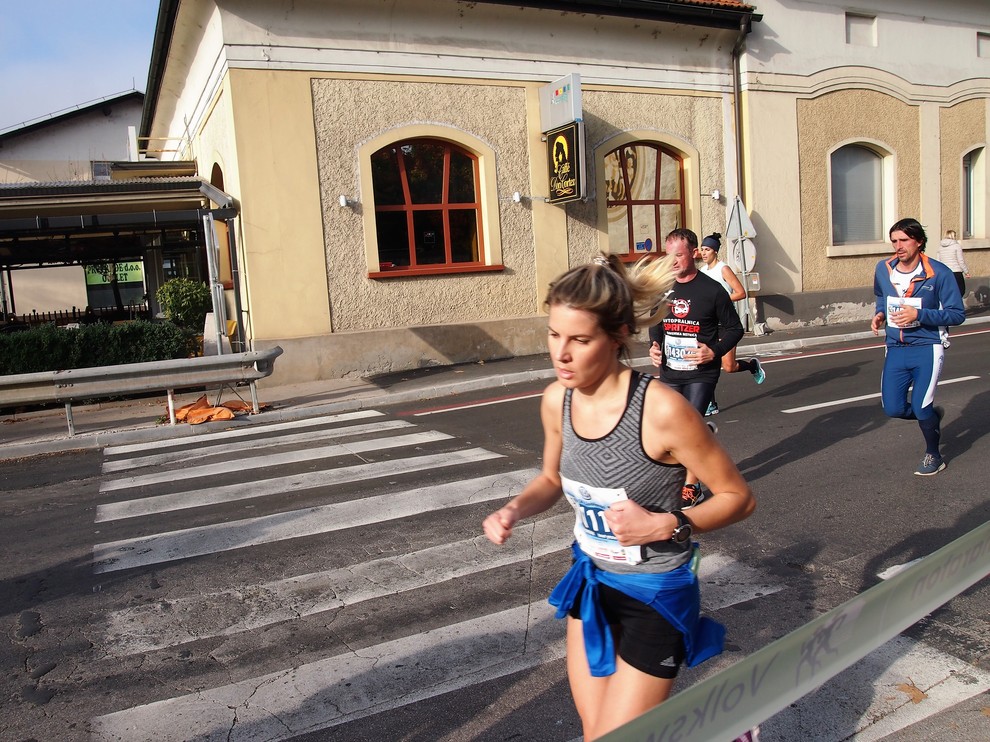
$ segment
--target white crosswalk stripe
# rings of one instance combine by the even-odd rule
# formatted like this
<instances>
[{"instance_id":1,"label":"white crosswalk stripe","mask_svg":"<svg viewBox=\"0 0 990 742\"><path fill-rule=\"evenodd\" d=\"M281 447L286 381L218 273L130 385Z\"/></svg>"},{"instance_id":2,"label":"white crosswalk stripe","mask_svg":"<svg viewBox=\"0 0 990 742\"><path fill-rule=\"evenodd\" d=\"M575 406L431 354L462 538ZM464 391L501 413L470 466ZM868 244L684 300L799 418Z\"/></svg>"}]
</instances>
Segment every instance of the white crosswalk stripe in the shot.
<instances>
[{"instance_id":1,"label":"white crosswalk stripe","mask_svg":"<svg viewBox=\"0 0 990 742\"><path fill-rule=\"evenodd\" d=\"M110 473L148 466L158 466L179 461L184 462L220 454L227 455L240 451L254 450L258 444L254 441L242 441L238 443L226 442L206 446L200 445L194 450L184 450L153 454L129 459L105 462L102 469L104 473ZM399 420L392 420L348 426L331 430L320 430L279 436L277 442L279 446L328 440L341 437L352 436L413 427L411 423Z\"/></svg>"},{"instance_id":2,"label":"white crosswalk stripe","mask_svg":"<svg viewBox=\"0 0 990 742\"><path fill-rule=\"evenodd\" d=\"M157 451L169 448L178 448L188 450L190 445L198 446L209 442L223 440L228 441L243 437L255 437L304 428L323 427L333 423L384 416L382 412L374 410L359 410L357 411L277 423L250 425L248 427L201 434L193 438L179 438L156 442L152 447ZM105 456L114 456L146 452L149 448L149 444L145 443L125 444L106 447L103 452Z\"/></svg>"},{"instance_id":3,"label":"white crosswalk stripe","mask_svg":"<svg viewBox=\"0 0 990 742\"><path fill-rule=\"evenodd\" d=\"M465 504L496 500L502 501L518 493L532 477L532 472L512 472L456 482L354 501L205 526L100 544L94 548L94 570L99 573L125 569L317 534L321 534L386 520L457 507Z\"/></svg>"},{"instance_id":4,"label":"white crosswalk stripe","mask_svg":"<svg viewBox=\"0 0 990 742\"><path fill-rule=\"evenodd\" d=\"M238 739L280 740L391 709L542 664L564 656L563 631L549 604L541 600L531 605L505 610L422 634L393 641L248 680L102 716L93 720L93 739L142 741L211 739L236 727Z\"/></svg>"},{"instance_id":5,"label":"white crosswalk stripe","mask_svg":"<svg viewBox=\"0 0 990 742\"><path fill-rule=\"evenodd\" d=\"M448 435L432 431L327 446L310 449L286 452L238 460L235 467L229 462L216 463L129 477L106 481L101 487L101 492L106 492L155 484L170 483L180 480L202 478L257 469L264 469L322 459L432 442L450 439Z\"/></svg>"},{"instance_id":6,"label":"white crosswalk stripe","mask_svg":"<svg viewBox=\"0 0 990 742\"><path fill-rule=\"evenodd\" d=\"M478 462L501 457L501 455L479 448L474 448L437 455L427 455L363 464L260 480L254 482L215 486L189 491L100 505L97 509L96 522L101 522L231 502L369 479L393 476L405 473Z\"/></svg>"}]
</instances>

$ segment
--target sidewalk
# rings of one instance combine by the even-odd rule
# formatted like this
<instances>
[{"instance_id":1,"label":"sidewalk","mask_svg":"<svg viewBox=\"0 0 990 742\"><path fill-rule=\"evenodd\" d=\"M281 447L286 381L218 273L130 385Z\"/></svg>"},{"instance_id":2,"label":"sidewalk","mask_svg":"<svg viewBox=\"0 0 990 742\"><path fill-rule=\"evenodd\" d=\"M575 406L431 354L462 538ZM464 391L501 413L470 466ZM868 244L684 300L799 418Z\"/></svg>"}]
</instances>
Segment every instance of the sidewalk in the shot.
<instances>
[{"instance_id":1,"label":"sidewalk","mask_svg":"<svg viewBox=\"0 0 990 742\"><path fill-rule=\"evenodd\" d=\"M554 376L547 354L479 363L419 369L364 379L338 379L270 387L259 386L258 395L264 409L257 415L242 415L232 420L191 426L187 424L168 425L166 395L72 407L76 435L69 437L63 407L20 414L0 414L0 461L44 454L187 437L234 427L292 420L350 411L382 405L423 401L461 393L544 379L548 381ZM777 331L763 336L746 335L739 345L738 357L773 355L810 347L858 340L880 344L882 340L874 337L866 322ZM647 343L639 342L632 347L633 366L649 366ZM990 322L990 309L969 310L965 327ZM176 393L176 407L195 401L204 392ZM251 401L248 387L236 390L247 401ZM236 399L233 390L224 389L223 400ZM216 402L216 391L210 393L211 401Z\"/></svg>"}]
</instances>

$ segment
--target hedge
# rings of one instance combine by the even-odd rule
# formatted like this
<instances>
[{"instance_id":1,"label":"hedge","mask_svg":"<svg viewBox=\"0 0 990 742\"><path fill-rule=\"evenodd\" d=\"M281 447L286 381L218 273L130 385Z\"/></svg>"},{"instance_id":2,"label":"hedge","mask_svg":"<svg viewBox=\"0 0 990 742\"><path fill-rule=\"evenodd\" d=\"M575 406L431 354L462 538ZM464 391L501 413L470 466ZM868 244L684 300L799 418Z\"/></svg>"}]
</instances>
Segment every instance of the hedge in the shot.
<instances>
[{"instance_id":1,"label":"hedge","mask_svg":"<svg viewBox=\"0 0 990 742\"><path fill-rule=\"evenodd\" d=\"M101 323L84 325L76 329L66 329L47 324L18 332L0 334L0 375L18 374L166 360L188 357L196 352L197 340L195 334L170 322L137 321L115 325Z\"/></svg>"}]
</instances>

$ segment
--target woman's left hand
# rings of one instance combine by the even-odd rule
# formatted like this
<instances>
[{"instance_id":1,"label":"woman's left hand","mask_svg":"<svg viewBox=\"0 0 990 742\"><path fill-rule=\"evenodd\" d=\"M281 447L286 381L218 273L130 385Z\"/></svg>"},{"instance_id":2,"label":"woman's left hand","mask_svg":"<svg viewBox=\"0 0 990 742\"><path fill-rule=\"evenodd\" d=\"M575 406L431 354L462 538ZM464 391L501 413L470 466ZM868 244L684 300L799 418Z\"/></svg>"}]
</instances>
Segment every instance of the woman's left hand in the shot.
<instances>
[{"instance_id":1,"label":"woman's left hand","mask_svg":"<svg viewBox=\"0 0 990 742\"><path fill-rule=\"evenodd\" d=\"M622 546L642 545L670 538L676 519L671 519L671 527L669 532L663 533L664 525L656 521L665 513L653 513L631 500L621 500L612 504L605 512L605 517L610 529Z\"/></svg>"}]
</instances>

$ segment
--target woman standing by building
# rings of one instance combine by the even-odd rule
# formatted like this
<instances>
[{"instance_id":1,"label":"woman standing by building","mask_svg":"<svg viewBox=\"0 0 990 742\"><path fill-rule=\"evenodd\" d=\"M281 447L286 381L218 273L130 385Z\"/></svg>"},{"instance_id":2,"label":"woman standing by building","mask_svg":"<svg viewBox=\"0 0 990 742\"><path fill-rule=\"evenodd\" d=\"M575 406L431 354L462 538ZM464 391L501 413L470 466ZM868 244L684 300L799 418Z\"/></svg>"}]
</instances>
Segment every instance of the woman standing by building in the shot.
<instances>
[{"instance_id":1,"label":"woman standing by building","mask_svg":"<svg viewBox=\"0 0 990 742\"><path fill-rule=\"evenodd\" d=\"M937 259L948 267L953 273L961 296L965 296L965 277L969 277L969 270L965 262L962 248L956 237L956 231L951 229L946 231L937 253Z\"/></svg>"},{"instance_id":2,"label":"woman standing by building","mask_svg":"<svg viewBox=\"0 0 990 742\"><path fill-rule=\"evenodd\" d=\"M692 666L722 651L724 628L700 614L700 598L693 563L692 535L725 527L750 515L756 504L739 471L684 396L623 363L627 343L640 318L664 316L654 305L673 283L669 260L642 261L628 271L614 255L568 271L552 284L545 303L549 306L549 347L557 378L544 392L540 410L545 438L542 471L520 494L484 520L484 532L493 543L504 544L518 521L545 511L564 495L575 510L573 566L549 597L560 618L567 617L567 667L572 695L589 742L636 717L668 698L681 663ZM687 511L679 510L686 468L703 473L712 495Z\"/></svg>"}]
</instances>

